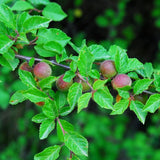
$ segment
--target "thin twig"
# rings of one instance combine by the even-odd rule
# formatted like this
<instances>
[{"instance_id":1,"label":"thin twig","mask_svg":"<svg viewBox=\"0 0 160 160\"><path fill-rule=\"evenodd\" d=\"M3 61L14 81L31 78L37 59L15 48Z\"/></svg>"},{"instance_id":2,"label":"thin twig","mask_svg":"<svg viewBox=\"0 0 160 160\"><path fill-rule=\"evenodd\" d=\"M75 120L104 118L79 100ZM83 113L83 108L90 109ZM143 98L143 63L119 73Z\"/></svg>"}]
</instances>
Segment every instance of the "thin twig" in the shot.
<instances>
[{"instance_id":1,"label":"thin twig","mask_svg":"<svg viewBox=\"0 0 160 160\"><path fill-rule=\"evenodd\" d=\"M157 94L146 90L142 92L152 95Z\"/></svg>"},{"instance_id":2,"label":"thin twig","mask_svg":"<svg viewBox=\"0 0 160 160\"><path fill-rule=\"evenodd\" d=\"M28 12L31 13L33 11L35 11L39 13L41 13L43 11L36 8L33 9L32 9Z\"/></svg>"},{"instance_id":3,"label":"thin twig","mask_svg":"<svg viewBox=\"0 0 160 160\"><path fill-rule=\"evenodd\" d=\"M65 68L69 70L70 68L71 67L61 64L58 63L53 60L50 60L51 63L58 66ZM15 57L19 59L22 59L28 61L33 57L29 57L21 55L16 54ZM43 59L38 58L34 58L35 61L39 61L39 62L43 60Z\"/></svg>"}]
</instances>

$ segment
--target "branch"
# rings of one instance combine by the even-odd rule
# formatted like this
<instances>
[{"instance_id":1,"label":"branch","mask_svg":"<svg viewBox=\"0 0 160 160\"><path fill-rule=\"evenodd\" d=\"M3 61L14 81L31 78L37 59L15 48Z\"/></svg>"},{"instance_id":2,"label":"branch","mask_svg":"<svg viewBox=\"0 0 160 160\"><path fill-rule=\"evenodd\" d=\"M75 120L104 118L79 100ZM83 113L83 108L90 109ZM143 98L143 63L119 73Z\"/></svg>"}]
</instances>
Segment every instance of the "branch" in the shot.
<instances>
[{"instance_id":1,"label":"branch","mask_svg":"<svg viewBox=\"0 0 160 160\"><path fill-rule=\"evenodd\" d=\"M53 60L50 60L51 63L58 66L65 68L69 70L70 68L71 67L61 64L58 63ZM21 55L16 54L15 57L19 59L22 59L28 61L33 57L29 57ZM39 61L39 62L43 60L43 59L38 58L34 58L35 61Z\"/></svg>"},{"instance_id":2,"label":"branch","mask_svg":"<svg viewBox=\"0 0 160 160\"><path fill-rule=\"evenodd\" d=\"M142 92L145 93L152 95L157 94L146 90Z\"/></svg>"}]
</instances>

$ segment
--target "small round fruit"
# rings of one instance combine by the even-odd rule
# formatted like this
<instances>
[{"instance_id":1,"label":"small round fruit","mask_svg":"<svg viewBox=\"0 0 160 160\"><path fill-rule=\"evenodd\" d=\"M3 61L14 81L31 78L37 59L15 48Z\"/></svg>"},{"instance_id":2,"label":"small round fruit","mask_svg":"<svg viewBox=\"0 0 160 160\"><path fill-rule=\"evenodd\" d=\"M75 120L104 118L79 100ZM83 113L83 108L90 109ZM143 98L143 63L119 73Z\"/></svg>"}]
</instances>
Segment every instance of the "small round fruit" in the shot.
<instances>
[{"instance_id":1,"label":"small round fruit","mask_svg":"<svg viewBox=\"0 0 160 160\"><path fill-rule=\"evenodd\" d=\"M23 62L20 66L19 69L24 70L30 72L32 72L33 68L32 70L32 66L31 68L27 62Z\"/></svg>"},{"instance_id":2,"label":"small round fruit","mask_svg":"<svg viewBox=\"0 0 160 160\"><path fill-rule=\"evenodd\" d=\"M126 87L124 86L131 86L132 82L132 81L128 75L124 74L119 74L115 77L114 78L111 82L114 89Z\"/></svg>"},{"instance_id":3,"label":"small round fruit","mask_svg":"<svg viewBox=\"0 0 160 160\"><path fill-rule=\"evenodd\" d=\"M59 79L56 81L56 85L58 90L66 92L67 90L68 92L68 90L73 83L73 80L69 81L71 82L65 82L63 79L64 75L65 74L61 75Z\"/></svg>"},{"instance_id":4,"label":"small round fruit","mask_svg":"<svg viewBox=\"0 0 160 160\"><path fill-rule=\"evenodd\" d=\"M52 73L52 69L51 68L47 63L43 62L40 62L36 64L33 71L35 76L40 79L43 79L50 76Z\"/></svg>"},{"instance_id":5,"label":"small round fruit","mask_svg":"<svg viewBox=\"0 0 160 160\"><path fill-rule=\"evenodd\" d=\"M114 61L110 60L105 60L107 61L102 62L100 66L100 71L104 77L109 78L114 77L117 73L115 66L115 65Z\"/></svg>"},{"instance_id":6,"label":"small round fruit","mask_svg":"<svg viewBox=\"0 0 160 160\"><path fill-rule=\"evenodd\" d=\"M41 106L43 106L45 103L42 101L38 102L37 101L36 105Z\"/></svg>"}]
</instances>

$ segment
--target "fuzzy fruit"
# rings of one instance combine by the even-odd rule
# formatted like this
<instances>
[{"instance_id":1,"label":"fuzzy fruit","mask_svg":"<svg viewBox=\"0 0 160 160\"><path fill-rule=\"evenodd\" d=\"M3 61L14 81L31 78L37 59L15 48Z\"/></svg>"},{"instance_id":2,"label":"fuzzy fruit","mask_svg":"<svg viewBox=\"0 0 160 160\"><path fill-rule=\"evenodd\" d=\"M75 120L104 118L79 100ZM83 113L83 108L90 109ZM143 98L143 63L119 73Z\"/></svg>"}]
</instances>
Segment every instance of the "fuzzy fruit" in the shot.
<instances>
[{"instance_id":1,"label":"fuzzy fruit","mask_svg":"<svg viewBox=\"0 0 160 160\"><path fill-rule=\"evenodd\" d=\"M35 76L40 79L42 79L48 77L52 74L52 71L51 67L46 63L44 62L40 62L36 64L33 71Z\"/></svg>"},{"instance_id":2,"label":"fuzzy fruit","mask_svg":"<svg viewBox=\"0 0 160 160\"><path fill-rule=\"evenodd\" d=\"M131 86L132 82L132 81L128 75L124 74L119 74L115 77L114 78L111 82L114 89L126 87L124 86Z\"/></svg>"},{"instance_id":3,"label":"fuzzy fruit","mask_svg":"<svg viewBox=\"0 0 160 160\"><path fill-rule=\"evenodd\" d=\"M68 91L68 90L73 83L73 80L69 81L71 82L65 82L63 79L64 75L65 74L61 75L59 79L56 81L56 85L58 90L66 92L64 91Z\"/></svg>"},{"instance_id":4,"label":"fuzzy fruit","mask_svg":"<svg viewBox=\"0 0 160 160\"><path fill-rule=\"evenodd\" d=\"M32 66L31 68L27 62L23 62L20 66L19 69L27 71L32 72L33 68L32 70Z\"/></svg>"},{"instance_id":5,"label":"fuzzy fruit","mask_svg":"<svg viewBox=\"0 0 160 160\"><path fill-rule=\"evenodd\" d=\"M109 78L110 78L116 75L117 73L115 66L115 65L114 61L110 60L105 60L107 61L102 62L100 66L100 71L104 77Z\"/></svg>"}]
</instances>

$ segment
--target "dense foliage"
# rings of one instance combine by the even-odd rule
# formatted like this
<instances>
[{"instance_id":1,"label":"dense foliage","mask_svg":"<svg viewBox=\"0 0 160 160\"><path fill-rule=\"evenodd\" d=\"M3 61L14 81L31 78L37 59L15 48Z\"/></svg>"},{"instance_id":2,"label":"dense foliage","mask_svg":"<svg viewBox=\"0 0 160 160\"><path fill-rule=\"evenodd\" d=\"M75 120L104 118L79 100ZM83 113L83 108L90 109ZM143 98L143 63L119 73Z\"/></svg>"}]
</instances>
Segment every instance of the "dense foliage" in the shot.
<instances>
[{"instance_id":1,"label":"dense foliage","mask_svg":"<svg viewBox=\"0 0 160 160\"><path fill-rule=\"evenodd\" d=\"M78 47L75 45L70 37L63 31L58 28L52 28L48 26L53 22L58 22L68 17L59 4L47 0L33 1L17 1L11 5L7 5L7 1L1 2L0 7L0 64L4 67L1 72L4 78L11 70L15 72L17 68L19 79L11 88L7 93L2 89L1 92L1 107L4 108L8 105L9 93L14 92L9 101L13 106L28 100L39 107L35 116L31 109L25 114L25 118L19 120L19 131L24 131L25 122L31 117L33 122L40 124L39 131L39 138L42 140L46 139L53 130L56 130L58 137L54 136L49 141L50 146L45 146L40 153L36 153L36 146L37 140L32 141L30 145L35 154L34 160L42 160L46 159L50 160L66 158L75 160L89 158L93 160L105 158L99 155L97 149L102 149L102 152L113 152L113 154L109 154L106 158L111 159L116 159L116 155L127 148L129 157L137 158L136 152L133 153L129 147L133 145L129 137L123 142L123 135L126 129L125 126L128 120L118 119L121 122L117 125L114 119L106 118L103 113L109 115L122 115L128 108L134 112L140 122L145 123L147 114L156 112L160 106L160 71L153 68L152 63L146 63L144 64L135 58L129 58L126 50L116 45L111 45L107 51L101 44L95 44L87 45L85 38ZM159 157L158 152L153 156L152 149L147 144L143 153L137 157L145 160L149 157ZM88 107L89 103L96 103L99 108L98 112L102 112L102 116L97 116L89 112L82 111ZM138 147L141 149L141 144L146 143L146 136L142 133L138 133L135 138L135 149L137 146L137 141L142 141ZM97 25L101 27L106 27L108 23L102 15L96 18ZM30 122L26 122L29 123L27 136L31 137L30 132L37 134L36 130ZM90 149L95 155L88 155L88 141L85 136L92 139ZM74 120L73 125L68 119L68 115L76 110L79 116L71 115ZM25 137L19 137L17 143L21 146L27 143ZM120 25L121 19L119 17L119 22L115 22L114 16L112 16L110 25ZM116 141L122 141L122 146L118 145L114 146L111 140ZM150 135L155 134L152 127L147 131ZM10 147L17 150L15 141ZM109 16L114 13L107 11L104 16ZM6 150L1 155L1 159L5 159ZM114 128L109 125L112 121L116 124ZM108 131L104 130L104 125L108 126ZM107 137L107 144L103 143ZM82 132L81 126L85 125ZM152 140L149 144L155 144ZM37 8L43 5L42 9ZM18 153L21 152L18 146ZM7 76L6 81L10 81ZM99 118L103 123L99 123ZM13 158L17 154L13 153ZM26 155L32 159L31 155ZM22 60L26 61L21 64ZM98 140L101 135L102 139ZM93 148L96 143L97 147ZM37 53L32 55L35 51ZM153 124L155 122L153 117Z\"/></svg>"}]
</instances>

